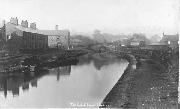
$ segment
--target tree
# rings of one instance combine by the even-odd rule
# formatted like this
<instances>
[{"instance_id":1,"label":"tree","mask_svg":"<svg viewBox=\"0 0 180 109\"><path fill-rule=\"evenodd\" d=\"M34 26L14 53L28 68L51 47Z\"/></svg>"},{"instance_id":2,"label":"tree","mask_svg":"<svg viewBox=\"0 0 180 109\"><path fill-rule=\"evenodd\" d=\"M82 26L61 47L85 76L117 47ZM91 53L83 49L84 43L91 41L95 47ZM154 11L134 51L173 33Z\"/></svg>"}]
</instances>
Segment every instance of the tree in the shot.
<instances>
[{"instance_id":1,"label":"tree","mask_svg":"<svg viewBox=\"0 0 180 109\"><path fill-rule=\"evenodd\" d=\"M94 40L95 40L99 43L106 43L106 41L104 37L99 30L95 30L93 36L94 36Z\"/></svg>"},{"instance_id":2,"label":"tree","mask_svg":"<svg viewBox=\"0 0 180 109\"><path fill-rule=\"evenodd\" d=\"M139 41L137 42L143 41L146 43L144 44L149 44L150 42L150 40L146 38L145 34L139 33L134 33L132 37L131 39L130 37L130 40L134 40Z\"/></svg>"},{"instance_id":3,"label":"tree","mask_svg":"<svg viewBox=\"0 0 180 109\"><path fill-rule=\"evenodd\" d=\"M150 42L153 43L159 42L161 39L161 37L157 35L153 35L150 39Z\"/></svg>"}]
</instances>

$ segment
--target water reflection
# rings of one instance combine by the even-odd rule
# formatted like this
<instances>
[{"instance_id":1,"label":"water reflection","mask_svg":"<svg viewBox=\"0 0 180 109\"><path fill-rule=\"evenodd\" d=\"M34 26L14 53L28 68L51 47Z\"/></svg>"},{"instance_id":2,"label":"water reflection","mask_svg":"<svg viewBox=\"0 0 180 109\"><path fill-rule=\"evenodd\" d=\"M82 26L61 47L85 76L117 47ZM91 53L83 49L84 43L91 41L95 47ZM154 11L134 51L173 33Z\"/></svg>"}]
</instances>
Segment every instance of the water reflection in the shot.
<instances>
[{"instance_id":1,"label":"water reflection","mask_svg":"<svg viewBox=\"0 0 180 109\"><path fill-rule=\"evenodd\" d=\"M71 66L67 66L63 67L59 67L51 69L49 69L49 75L53 75L57 77L57 81L59 81L61 75L62 76L69 76L71 71Z\"/></svg>"},{"instance_id":2,"label":"water reflection","mask_svg":"<svg viewBox=\"0 0 180 109\"><path fill-rule=\"evenodd\" d=\"M77 105L78 103L82 104L86 103L96 106L94 107L99 107L98 103L100 104L105 97L123 73L128 64L127 61L119 59L113 56L95 54L90 55L85 55L79 58L77 62L72 62L70 61L60 65L54 64L52 63L48 65L44 65L43 69L36 69L35 72L19 72L12 75L0 74L0 85L1 87L0 92L0 102L0 106L7 107L78 107ZM3 93L4 99L1 95ZM13 94L13 97L10 95ZM87 107L87 105L84 106Z\"/></svg>"},{"instance_id":3,"label":"water reflection","mask_svg":"<svg viewBox=\"0 0 180 109\"><path fill-rule=\"evenodd\" d=\"M0 91L4 91L4 95L6 98L7 94L7 91L11 91L13 95L13 96L18 95L19 95L19 87L22 87L23 90L28 90L29 88L30 83L32 87L37 87L37 79L41 77L46 74L48 73L46 72L42 72L44 73L35 73L34 75L28 74L20 74L11 76L5 75L0 75Z\"/></svg>"},{"instance_id":4,"label":"water reflection","mask_svg":"<svg viewBox=\"0 0 180 109\"><path fill-rule=\"evenodd\" d=\"M5 99L7 96L7 92L11 92L13 95L14 96L12 97L20 95L19 94L19 90L21 86L23 91L29 90L29 86L31 85L33 87L37 87L37 83L38 79L39 79L44 76L47 75L52 75L57 77L57 81L59 81L60 76L69 75L70 75L71 70L71 66L62 66L64 67L59 67L46 70L41 68L37 69L33 72L12 72L14 73L13 75L5 74L5 73L0 75L0 93L3 92L4 94Z\"/></svg>"},{"instance_id":5,"label":"water reflection","mask_svg":"<svg viewBox=\"0 0 180 109\"><path fill-rule=\"evenodd\" d=\"M93 63L93 64L97 71L98 70L102 70L100 69L104 66L108 66L108 65L120 62L122 59L118 58L114 55L106 53L100 53L96 54L88 54L80 57L79 62L78 66L79 65L90 64L92 61Z\"/></svg>"}]
</instances>

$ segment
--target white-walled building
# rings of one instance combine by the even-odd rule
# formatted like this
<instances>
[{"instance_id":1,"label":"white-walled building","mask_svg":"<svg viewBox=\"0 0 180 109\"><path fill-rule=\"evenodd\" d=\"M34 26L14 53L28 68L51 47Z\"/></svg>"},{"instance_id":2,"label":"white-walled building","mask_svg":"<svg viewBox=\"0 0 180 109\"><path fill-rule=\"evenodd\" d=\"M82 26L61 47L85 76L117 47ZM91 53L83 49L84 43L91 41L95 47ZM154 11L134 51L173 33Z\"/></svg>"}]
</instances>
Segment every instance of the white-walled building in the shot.
<instances>
[{"instance_id":1,"label":"white-walled building","mask_svg":"<svg viewBox=\"0 0 180 109\"><path fill-rule=\"evenodd\" d=\"M70 37L70 32L67 30L39 30L38 33L46 35L48 35L48 46L51 48L57 48L55 47L61 48L65 48L69 49Z\"/></svg>"}]
</instances>

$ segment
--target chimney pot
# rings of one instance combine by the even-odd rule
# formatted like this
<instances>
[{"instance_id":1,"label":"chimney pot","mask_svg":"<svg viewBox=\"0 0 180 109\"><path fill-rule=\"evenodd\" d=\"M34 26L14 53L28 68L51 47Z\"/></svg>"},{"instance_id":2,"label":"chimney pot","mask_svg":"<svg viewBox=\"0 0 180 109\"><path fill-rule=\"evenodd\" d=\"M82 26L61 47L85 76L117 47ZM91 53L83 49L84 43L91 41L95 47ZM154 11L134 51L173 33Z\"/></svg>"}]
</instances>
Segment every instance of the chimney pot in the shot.
<instances>
[{"instance_id":1,"label":"chimney pot","mask_svg":"<svg viewBox=\"0 0 180 109\"><path fill-rule=\"evenodd\" d=\"M26 28L28 28L28 24L27 20L23 21L22 19L21 26L22 26Z\"/></svg>"},{"instance_id":2,"label":"chimney pot","mask_svg":"<svg viewBox=\"0 0 180 109\"><path fill-rule=\"evenodd\" d=\"M36 29L36 23L34 22L35 23L31 23L30 26L31 29Z\"/></svg>"},{"instance_id":3,"label":"chimney pot","mask_svg":"<svg viewBox=\"0 0 180 109\"><path fill-rule=\"evenodd\" d=\"M11 17L10 22L11 24L18 25L18 21L17 17L15 18Z\"/></svg>"},{"instance_id":4,"label":"chimney pot","mask_svg":"<svg viewBox=\"0 0 180 109\"><path fill-rule=\"evenodd\" d=\"M58 30L58 25L55 25L55 30Z\"/></svg>"}]
</instances>

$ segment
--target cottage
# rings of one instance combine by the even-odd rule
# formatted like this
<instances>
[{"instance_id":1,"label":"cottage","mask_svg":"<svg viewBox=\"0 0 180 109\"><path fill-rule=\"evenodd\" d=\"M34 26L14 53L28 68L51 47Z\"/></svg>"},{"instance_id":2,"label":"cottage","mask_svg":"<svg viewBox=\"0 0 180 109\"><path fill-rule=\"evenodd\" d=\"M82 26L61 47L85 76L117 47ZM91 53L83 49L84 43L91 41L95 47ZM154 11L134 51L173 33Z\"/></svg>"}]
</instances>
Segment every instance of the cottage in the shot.
<instances>
[{"instance_id":1,"label":"cottage","mask_svg":"<svg viewBox=\"0 0 180 109\"><path fill-rule=\"evenodd\" d=\"M67 30L38 30L39 35L40 34L47 35L48 37L48 44L49 48L60 48L69 49L70 39L70 32Z\"/></svg>"},{"instance_id":2,"label":"cottage","mask_svg":"<svg viewBox=\"0 0 180 109\"><path fill-rule=\"evenodd\" d=\"M160 42L162 42L166 44L167 46L168 44L170 48L171 47L173 49L175 49L179 47L179 42L178 44L179 40L179 34L171 35L165 35L163 32L163 36Z\"/></svg>"}]
</instances>

